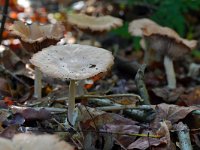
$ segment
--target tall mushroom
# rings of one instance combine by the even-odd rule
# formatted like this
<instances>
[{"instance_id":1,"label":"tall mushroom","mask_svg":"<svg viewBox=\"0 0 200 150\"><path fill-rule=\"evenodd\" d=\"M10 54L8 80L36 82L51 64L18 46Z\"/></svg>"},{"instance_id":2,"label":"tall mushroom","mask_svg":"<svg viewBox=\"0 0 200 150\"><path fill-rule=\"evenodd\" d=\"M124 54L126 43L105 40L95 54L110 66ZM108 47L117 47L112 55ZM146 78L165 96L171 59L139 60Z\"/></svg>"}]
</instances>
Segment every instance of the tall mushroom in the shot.
<instances>
[{"instance_id":1,"label":"tall mushroom","mask_svg":"<svg viewBox=\"0 0 200 150\"><path fill-rule=\"evenodd\" d=\"M80 14L72 13L68 15L67 19L68 23L80 30L84 32L85 33L92 35L101 35L99 34L105 33L111 30L119 27L123 25L123 21L121 19L107 15L108 16L101 16L97 17L93 16L89 16L85 14ZM94 39L91 40L91 45L94 45Z\"/></svg>"},{"instance_id":2,"label":"tall mushroom","mask_svg":"<svg viewBox=\"0 0 200 150\"><path fill-rule=\"evenodd\" d=\"M70 81L69 90L68 113L68 119L71 124L74 124L73 115L75 104L75 98L76 90L75 92L76 86L76 81L86 79L94 76L100 73L105 73L109 69L110 69L113 64L114 63L112 53L104 49L90 46L75 44L69 44L67 45L52 46L47 48L46 48L39 52L33 55L34 56L30 59L31 63L38 67L41 71L52 77L56 78L69 79Z\"/></svg>"},{"instance_id":3,"label":"tall mushroom","mask_svg":"<svg viewBox=\"0 0 200 150\"><path fill-rule=\"evenodd\" d=\"M32 54L37 52L51 45L54 45L63 37L64 33L64 27L59 23L40 26L38 24L34 23L29 26L24 24L22 21L15 21L13 25L9 27L9 30L11 30L11 33L19 37L21 43L25 50ZM34 91L34 97L39 98L41 98L42 81L42 75L38 68L36 66L35 68L35 72Z\"/></svg>"},{"instance_id":4,"label":"tall mushroom","mask_svg":"<svg viewBox=\"0 0 200 150\"><path fill-rule=\"evenodd\" d=\"M167 27L162 27L159 25L148 19L135 20L131 22L129 26L129 30L132 34L135 33L140 33L137 35L141 35L145 40L147 44L149 49L153 49L157 52L162 56L164 56L164 65L166 73L168 85L168 87L172 89L176 88L176 81L174 69L172 61L177 59L178 58L182 57L189 52L196 46L197 42L196 40L189 40L181 38L175 31Z\"/></svg>"},{"instance_id":5,"label":"tall mushroom","mask_svg":"<svg viewBox=\"0 0 200 150\"><path fill-rule=\"evenodd\" d=\"M131 35L134 36L142 37L141 41L140 39L140 44L142 48L144 51L144 63L148 65L149 63L150 55L149 57L150 53L150 50L147 44L146 43L145 39L144 41L143 30L141 29L145 29L149 27L150 26L159 26L159 25L151 20L146 18L141 18L143 19L137 19L133 21L129 24L129 28L128 29Z\"/></svg>"}]
</instances>

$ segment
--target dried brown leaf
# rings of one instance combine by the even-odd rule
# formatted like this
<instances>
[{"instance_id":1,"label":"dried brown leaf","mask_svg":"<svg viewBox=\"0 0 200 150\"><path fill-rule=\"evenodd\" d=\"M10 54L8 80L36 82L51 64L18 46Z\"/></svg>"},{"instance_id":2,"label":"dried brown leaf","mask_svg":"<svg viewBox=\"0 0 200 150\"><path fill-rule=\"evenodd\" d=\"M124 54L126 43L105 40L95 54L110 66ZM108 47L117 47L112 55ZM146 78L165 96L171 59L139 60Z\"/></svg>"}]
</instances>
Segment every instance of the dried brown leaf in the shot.
<instances>
[{"instance_id":1,"label":"dried brown leaf","mask_svg":"<svg viewBox=\"0 0 200 150\"><path fill-rule=\"evenodd\" d=\"M180 87L181 88L177 88L173 90L168 89L170 88L165 87L163 88L156 88L152 89L152 90L156 96L160 97L166 102L173 102L177 101L180 96L184 91L184 88Z\"/></svg>"},{"instance_id":2,"label":"dried brown leaf","mask_svg":"<svg viewBox=\"0 0 200 150\"><path fill-rule=\"evenodd\" d=\"M23 107L11 106L11 109L13 113L18 113L22 115L26 120L47 120L51 118L51 113L45 109L43 108L42 108L38 110L37 110L33 108Z\"/></svg>"},{"instance_id":3,"label":"dried brown leaf","mask_svg":"<svg viewBox=\"0 0 200 150\"><path fill-rule=\"evenodd\" d=\"M179 103L183 103L182 102L188 106L197 105L199 105L200 103L200 87L196 87L191 89L190 89L186 92L180 96L180 100Z\"/></svg>"},{"instance_id":4,"label":"dried brown leaf","mask_svg":"<svg viewBox=\"0 0 200 150\"><path fill-rule=\"evenodd\" d=\"M200 108L196 107L186 107L163 103L164 104L160 104L155 107L157 113L156 118L151 124L154 128L157 128L159 126L159 122L163 122L161 121L166 120L171 121L172 125L173 124L177 122L181 119L183 119L191 112L195 110L197 110Z\"/></svg>"},{"instance_id":5,"label":"dried brown leaf","mask_svg":"<svg viewBox=\"0 0 200 150\"><path fill-rule=\"evenodd\" d=\"M158 146L162 144L166 145L167 144L167 140L166 137L158 138L145 137L141 137L129 145L127 149L137 149L144 150L152 146ZM146 131L142 133L144 134L148 134L149 133L148 132L146 132ZM150 131L149 134L150 134L154 134L151 132Z\"/></svg>"}]
</instances>

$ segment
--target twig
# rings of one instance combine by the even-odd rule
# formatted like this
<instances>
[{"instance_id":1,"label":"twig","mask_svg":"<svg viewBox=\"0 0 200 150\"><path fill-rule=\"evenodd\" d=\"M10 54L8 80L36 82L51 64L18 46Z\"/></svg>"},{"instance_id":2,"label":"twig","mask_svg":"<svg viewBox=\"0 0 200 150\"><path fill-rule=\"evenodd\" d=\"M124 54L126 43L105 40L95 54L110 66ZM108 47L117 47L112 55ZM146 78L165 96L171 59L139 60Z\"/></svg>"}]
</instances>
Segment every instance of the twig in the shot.
<instances>
[{"instance_id":1,"label":"twig","mask_svg":"<svg viewBox=\"0 0 200 150\"><path fill-rule=\"evenodd\" d=\"M12 105L12 106L9 107L12 109L23 110L29 108L33 109L37 111L41 109L44 109L51 112L63 113L67 112L67 109L63 108L48 107L24 107Z\"/></svg>"},{"instance_id":2,"label":"twig","mask_svg":"<svg viewBox=\"0 0 200 150\"><path fill-rule=\"evenodd\" d=\"M3 32L4 30L4 26L6 21L6 17L8 10L9 4L9 0L5 0L5 3L3 11L3 17L1 22L0 35L0 44L1 44Z\"/></svg>"},{"instance_id":3,"label":"twig","mask_svg":"<svg viewBox=\"0 0 200 150\"><path fill-rule=\"evenodd\" d=\"M9 75L21 83L27 88L30 89L30 86L27 84L22 80L11 72L5 68L1 65L0 64L0 68L4 73Z\"/></svg>"},{"instance_id":4,"label":"twig","mask_svg":"<svg viewBox=\"0 0 200 150\"><path fill-rule=\"evenodd\" d=\"M87 95L77 96L76 99L91 98L108 98L108 99L112 98L127 97L132 97L140 101L141 103L143 100L139 95L135 94L113 94L111 95ZM68 97L61 97L63 98L58 98L57 101L59 101L60 99L60 101L68 99Z\"/></svg>"},{"instance_id":5,"label":"twig","mask_svg":"<svg viewBox=\"0 0 200 150\"><path fill-rule=\"evenodd\" d=\"M186 125L181 122L177 124L175 128L180 131L178 131L178 136L180 145L180 149L183 150L192 150L191 140L190 139L189 130L187 126L188 125Z\"/></svg>"},{"instance_id":6,"label":"twig","mask_svg":"<svg viewBox=\"0 0 200 150\"><path fill-rule=\"evenodd\" d=\"M143 104L148 105L150 105L149 96L146 86L144 82L144 73L146 66L147 65L142 65L138 70L136 75L135 78L136 85L142 99L144 99L144 100Z\"/></svg>"},{"instance_id":7,"label":"twig","mask_svg":"<svg viewBox=\"0 0 200 150\"><path fill-rule=\"evenodd\" d=\"M145 122L149 122L154 119L156 114L154 109L149 105L144 105L142 106L141 106L129 109L125 109L124 112L126 114L130 117L135 119L139 121ZM90 99L89 101L89 105L90 104L101 106L108 106L107 108L109 109L108 107L119 107L123 106L122 107L124 106L119 104L114 103L108 99ZM101 107L97 107L100 109L101 109ZM103 108L105 111L105 107Z\"/></svg>"},{"instance_id":8,"label":"twig","mask_svg":"<svg viewBox=\"0 0 200 150\"><path fill-rule=\"evenodd\" d=\"M98 109L104 111L114 111L119 110L130 109L135 108L135 105L120 105L118 106L109 106L99 107L95 107Z\"/></svg>"},{"instance_id":9,"label":"twig","mask_svg":"<svg viewBox=\"0 0 200 150\"><path fill-rule=\"evenodd\" d=\"M67 130L64 126L65 125L63 125L54 118L52 118L52 122L53 121L59 125L64 131L68 131Z\"/></svg>"}]
</instances>

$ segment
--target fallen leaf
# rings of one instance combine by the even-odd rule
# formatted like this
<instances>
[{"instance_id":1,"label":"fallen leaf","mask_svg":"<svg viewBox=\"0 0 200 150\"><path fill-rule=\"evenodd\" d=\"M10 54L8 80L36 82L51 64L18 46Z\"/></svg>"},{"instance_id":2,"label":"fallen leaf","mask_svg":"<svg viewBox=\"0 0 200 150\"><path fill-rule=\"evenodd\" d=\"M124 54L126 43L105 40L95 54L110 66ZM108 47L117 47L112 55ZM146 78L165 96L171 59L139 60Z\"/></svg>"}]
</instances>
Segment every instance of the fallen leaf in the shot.
<instances>
[{"instance_id":1,"label":"fallen leaf","mask_svg":"<svg viewBox=\"0 0 200 150\"><path fill-rule=\"evenodd\" d=\"M4 101L8 106L13 105L13 102L10 97L4 97L3 101L4 99Z\"/></svg>"},{"instance_id":2,"label":"fallen leaf","mask_svg":"<svg viewBox=\"0 0 200 150\"><path fill-rule=\"evenodd\" d=\"M198 105L200 104L200 87L197 87L190 89L184 93L183 92L181 96L180 97L180 101L179 99L178 103L183 103L187 106Z\"/></svg>"},{"instance_id":3,"label":"fallen leaf","mask_svg":"<svg viewBox=\"0 0 200 150\"><path fill-rule=\"evenodd\" d=\"M127 149L137 149L144 150L152 146L158 146L162 144L166 145L167 144L167 140L166 137L158 138L145 137L141 137L139 138L128 146ZM154 133L145 131L145 132L142 133L144 134L148 134L146 135L150 134L152 134Z\"/></svg>"},{"instance_id":4,"label":"fallen leaf","mask_svg":"<svg viewBox=\"0 0 200 150\"><path fill-rule=\"evenodd\" d=\"M12 125L6 128L0 133L0 137L2 137L10 139L16 134L19 133L18 128L19 130L19 126L17 125Z\"/></svg>"},{"instance_id":5,"label":"fallen leaf","mask_svg":"<svg viewBox=\"0 0 200 150\"><path fill-rule=\"evenodd\" d=\"M10 107L12 111L14 114L18 113L22 115L25 119L26 120L47 120L51 118L51 114L50 112L43 108L42 108L38 110L37 110L33 108L23 107L12 106Z\"/></svg>"},{"instance_id":6,"label":"fallen leaf","mask_svg":"<svg viewBox=\"0 0 200 150\"><path fill-rule=\"evenodd\" d=\"M163 88L156 88L152 89L152 90L156 96L160 97L164 100L162 101L169 102L173 102L177 101L180 96L184 91L184 88L183 87L177 88L173 90L168 89L170 88L165 87Z\"/></svg>"},{"instance_id":7,"label":"fallen leaf","mask_svg":"<svg viewBox=\"0 0 200 150\"><path fill-rule=\"evenodd\" d=\"M166 145L166 149L169 149L171 144L170 131L170 130L172 127L171 123L168 121L162 121L164 122L160 122L160 126L161 125L157 132L157 136L158 135L162 137L165 137L166 139L166 143L167 141Z\"/></svg>"},{"instance_id":8,"label":"fallen leaf","mask_svg":"<svg viewBox=\"0 0 200 150\"><path fill-rule=\"evenodd\" d=\"M139 123L130 119L125 118L117 114L111 113L105 113L101 115L99 115L97 116L89 120L88 120L83 124L81 124L83 129L86 131L88 130L94 130L95 133L96 132L107 134L117 139L119 143L125 147L127 147L134 139L135 141L136 136L132 135L132 136L128 134L135 134L139 133L140 127L140 126L136 125ZM95 131L94 129L96 129Z\"/></svg>"},{"instance_id":9,"label":"fallen leaf","mask_svg":"<svg viewBox=\"0 0 200 150\"><path fill-rule=\"evenodd\" d=\"M166 120L171 121L172 125L173 124L177 122L181 119L183 119L191 112L195 110L196 110L200 109L200 108L192 106L190 107L186 107L180 106L169 104L162 103L162 104L157 105L155 106L156 114L157 114L155 120L150 124L155 128L157 128L159 126L159 122L163 122L161 121Z\"/></svg>"}]
</instances>

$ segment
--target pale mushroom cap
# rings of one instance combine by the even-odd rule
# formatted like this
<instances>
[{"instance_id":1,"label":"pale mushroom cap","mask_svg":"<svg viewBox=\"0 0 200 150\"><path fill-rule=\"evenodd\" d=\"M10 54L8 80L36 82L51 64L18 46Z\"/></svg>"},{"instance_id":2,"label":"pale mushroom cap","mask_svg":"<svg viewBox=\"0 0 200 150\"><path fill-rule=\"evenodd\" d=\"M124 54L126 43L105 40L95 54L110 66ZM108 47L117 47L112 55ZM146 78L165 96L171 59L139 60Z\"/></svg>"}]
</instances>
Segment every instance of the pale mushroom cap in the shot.
<instances>
[{"instance_id":1,"label":"pale mushroom cap","mask_svg":"<svg viewBox=\"0 0 200 150\"><path fill-rule=\"evenodd\" d=\"M155 50L163 55L167 55L171 57L172 58L177 58L183 56L187 53L192 49L196 47L197 43L197 41L195 40L188 40L181 37L175 31L170 28L166 27L163 27L157 24L149 19L143 18L145 19L140 19L132 21L129 25L129 32L134 36L140 36L145 38L146 39L149 46L149 48L155 49Z\"/></svg>"},{"instance_id":2,"label":"pale mushroom cap","mask_svg":"<svg viewBox=\"0 0 200 150\"><path fill-rule=\"evenodd\" d=\"M65 142L60 140L57 136L53 135L47 135L49 134L41 135L21 134L16 134L12 140L13 141L13 145L15 145L15 150L73 150L74 148L72 146Z\"/></svg>"},{"instance_id":3,"label":"pale mushroom cap","mask_svg":"<svg viewBox=\"0 0 200 150\"><path fill-rule=\"evenodd\" d=\"M13 146L11 140L0 137L0 150L14 150L14 144Z\"/></svg>"},{"instance_id":4,"label":"pale mushroom cap","mask_svg":"<svg viewBox=\"0 0 200 150\"><path fill-rule=\"evenodd\" d=\"M21 133L21 134L15 134L12 140L1 138L0 139L0 150L74 150L73 146L63 141L59 141L61 140L55 135L48 135L50 134L40 135L26 134Z\"/></svg>"},{"instance_id":5,"label":"pale mushroom cap","mask_svg":"<svg viewBox=\"0 0 200 150\"><path fill-rule=\"evenodd\" d=\"M149 26L148 27L148 28L143 29L143 35L145 36L149 36L157 34L162 36L166 36L173 39L178 43L182 43L190 49L192 49L196 47L197 41L195 40L188 40L181 37L176 32L170 28L166 27L156 26L151 25Z\"/></svg>"},{"instance_id":6,"label":"pale mushroom cap","mask_svg":"<svg viewBox=\"0 0 200 150\"><path fill-rule=\"evenodd\" d=\"M78 14L72 13L68 15L68 21L71 25L75 25L77 28L84 29L88 29L92 31L97 31L101 32L110 31L112 29L122 26L123 22L121 19L107 15L108 16L102 16L98 17L90 16L83 14Z\"/></svg>"},{"instance_id":7,"label":"pale mushroom cap","mask_svg":"<svg viewBox=\"0 0 200 150\"><path fill-rule=\"evenodd\" d=\"M143 19L137 19L132 21L129 25L128 29L131 34L131 35L136 36L143 36L143 29L145 29L149 27L150 26L159 26L158 24L151 20L146 18L141 18Z\"/></svg>"},{"instance_id":8,"label":"pale mushroom cap","mask_svg":"<svg viewBox=\"0 0 200 150\"><path fill-rule=\"evenodd\" d=\"M59 78L63 78L75 80L80 80L89 78L101 73L107 72L108 69L110 69L114 62L114 58L111 53L111 52L101 48L98 48L91 46L75 44L69 44L67 45L61 45L53 46L46 48L39 52L33 55L33 56L30 61L33 65L37 66L43 72L52 77Z\"/></svg>"},{"instance_id":9,"label":"pale mushroom cap","mask_svg":"<svg viewBox=\"0 0 200 150\"><path fill-rule=\"evenodd\" d=\"M18 36L22 41L30 43L39 42L41 42L46 39L53 39L58 40L62 38L64 34L65 28L64 30L64 26L59 23L46 25L39 25L36 23L31 24L30 26L26 25L21 21L15 21L13 25L9 27L9 30L11 30L11 33Z\"/></svg>"}]
</instances>

